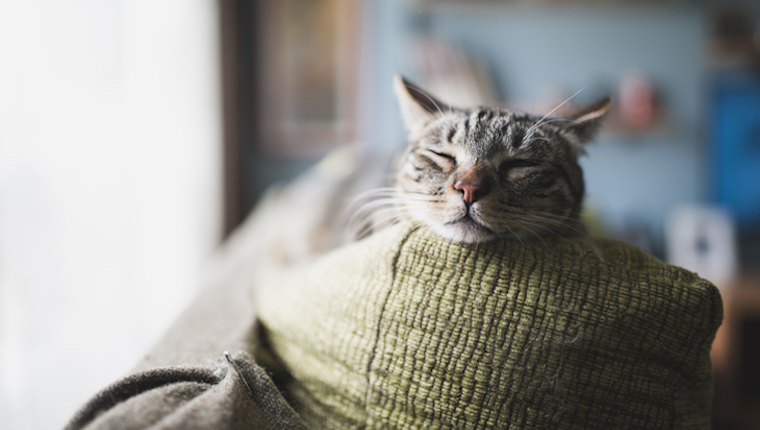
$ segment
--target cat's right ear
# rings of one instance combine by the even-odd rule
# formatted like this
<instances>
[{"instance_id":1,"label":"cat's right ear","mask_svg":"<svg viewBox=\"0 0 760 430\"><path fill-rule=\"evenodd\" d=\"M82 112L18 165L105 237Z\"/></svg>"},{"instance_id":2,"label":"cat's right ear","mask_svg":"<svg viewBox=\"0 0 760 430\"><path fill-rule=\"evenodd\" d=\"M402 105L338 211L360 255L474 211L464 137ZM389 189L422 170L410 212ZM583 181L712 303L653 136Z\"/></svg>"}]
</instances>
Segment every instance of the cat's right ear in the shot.
<instances>
[{"instance_id":1,"label":"cat's right ear","mask_svg":"<svg viewBox=\"0 0 760 430\"><path fill-rule=\"evenodd\" d=\"M394 78L394 92L399 102L402 119L407 130L412 134L427 123L436 118L436 116L450 109L447 105L434 98L418 87L410 83L397 74Z\"/></svg>"},{"instance_id":2,"label":"cat's right ear","mask_svg":"<svg viewBox=\"0 0 760 430\"><path fill-rule=\"evenodd\" d=\"M594 138L601 126L602 122L609 111L613 103L611 98L607 97L596 102L576 110L569 118L570 123L565 127L577 136L581 143L588 142Z\"/></svg>"}]
</instances>

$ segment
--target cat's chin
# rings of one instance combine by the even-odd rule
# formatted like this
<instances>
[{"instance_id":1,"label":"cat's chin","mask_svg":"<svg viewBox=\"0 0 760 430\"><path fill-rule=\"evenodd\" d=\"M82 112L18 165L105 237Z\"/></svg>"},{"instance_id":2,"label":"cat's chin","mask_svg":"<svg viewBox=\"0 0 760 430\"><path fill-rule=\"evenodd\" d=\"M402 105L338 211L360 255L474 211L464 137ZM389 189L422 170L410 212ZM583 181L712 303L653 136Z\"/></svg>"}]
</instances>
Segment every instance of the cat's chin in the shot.
<instances>
[{"instance_id":1,"label":"cat's chin","mask_svg":"<svg viewBox=\"0 0 760 430\"><path fill-rule=\"evenodd\" d=\"M435 224L431 225L434 231L445 238L458 242L467 243L479 243L488 241L497 237L497 234L492 230L468 217L456 221L443 224Z\"/></svg>"}]
</instances>

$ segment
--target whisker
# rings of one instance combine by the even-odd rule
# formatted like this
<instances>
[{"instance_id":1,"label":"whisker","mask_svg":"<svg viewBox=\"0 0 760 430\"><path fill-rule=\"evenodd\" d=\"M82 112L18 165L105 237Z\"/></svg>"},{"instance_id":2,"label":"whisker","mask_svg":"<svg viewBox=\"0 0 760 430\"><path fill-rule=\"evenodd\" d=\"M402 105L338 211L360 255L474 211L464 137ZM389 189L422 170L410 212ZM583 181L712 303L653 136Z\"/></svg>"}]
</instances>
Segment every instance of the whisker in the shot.
<instances>
[{"instance_id":1,"label":"whisker","mask_svg":"<svg viewBox=\"0 0 760 430\"><path fill-rule=\"evenodd\" d=\"M504 220L501 220L501 224L506 228L510 236L516 239L522 243L524 243L524 242L521 236L517 234L516 233L510 226L508 221Z\"/></svg>"},{"instance_id":2,"label":"whisker","mask_svg":"<svg viewBox=\"0 0 760 430\"><path fill-rule=\"evenodd\" d=\"M530 136L533 131L541 125L542 125L547 118L560 108L567 103L585 89L583 88L577 91L577 92L566 99L545 115L538 121L526 131L525 136Z\"/></svg>"},{"instance_id":3,"label":"whisker","mask_svg":"<svg viewBox=\"0 0 760 430\"><path fill-rule=\"evenodd\" d=\"M522 219L518 221L527 226L529 224L533 227L538 229L548 234L560 237L564 237L567 235L562 232L571 232L582 236L586 234L585 230L579 226L575 226L573 222L567 218L557 218L559 219L545 218L541 219L541 215L535 214L527 219ZM554 227L559 227L559 229L555 229Z\"/></svg>"},{"instance_id":4,"label":"whisker","mask_svg":"<svg viewBox=\"0 0 760 430\"><path fill-rule=\"evenodd\" d=\"M391 188L375 188L363 192L353 197L351 200L353 202L359 201L381 195L385 196L388 195L394 195L398 193L398 190Z\"/></svg>"},{"instance_id":5,"label":"whisker","mask_svg":"<svg viewBox=\"0 0 760 430\"><path fill-rule=\"evenodd\" d=\"M351 226L358 223L364 223L369 222L374 215L384 210L395 210L395 205L387 207L379 206L371 211L369 207L367 210L357 211L347 220L346 225Z\"/></svg>"},{"instance_id":6,"label":"whisker","mask_svg":"<svg viewBox=\"0 0 760 430\"><path fill-rule=\"evenodd\" d=\"M379 229L403 220L405 219L402 214L397 213L386 216L368 225L357 234L357 238L362 238L367 234L375 229Z\"/></svg>"},{"instance_id":7,"label":"whisker","mask_svg":"<svg viewBox=\"0 0 760 430\"><path fill-rule=\"evenodd\" d=\"M347 222L348 226L359 220L365 221L372 216L372 214L385 209L385 210L394 208L398 206L396 199L384 199L380 200L376 200L365 203L361 206L349 213L351 214Z\"/></svg>"}]
</instances>

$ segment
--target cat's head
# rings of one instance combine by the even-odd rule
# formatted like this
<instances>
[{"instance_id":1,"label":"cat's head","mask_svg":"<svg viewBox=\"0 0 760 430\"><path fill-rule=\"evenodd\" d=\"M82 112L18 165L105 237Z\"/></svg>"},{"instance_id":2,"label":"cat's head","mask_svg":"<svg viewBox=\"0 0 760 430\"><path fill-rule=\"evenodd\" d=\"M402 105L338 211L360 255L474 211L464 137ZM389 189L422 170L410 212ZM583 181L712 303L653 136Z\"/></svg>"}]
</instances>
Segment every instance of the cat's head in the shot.
<instances>
[{"instance_id":1,"label":"cat's head","mask_svg":"<svg viewBox=\"0 0 760 430\"><path fill-rule=\"evenodd\" d=\"M612 101L607 98L579 110L568 118L540 117L497 107L457 108L444 104L400 77L395 77L394 86L404 123L409 133L409 145L397 161L391 184L398 190L398 208L408 218L427 225L444 237L461 242L483 242L497 237L532 238L550 235L569 235L580 230L579 216L584 194L583 174L577 160L583 152L583 145L594 137Z\"/></svg>"}]
</instances>

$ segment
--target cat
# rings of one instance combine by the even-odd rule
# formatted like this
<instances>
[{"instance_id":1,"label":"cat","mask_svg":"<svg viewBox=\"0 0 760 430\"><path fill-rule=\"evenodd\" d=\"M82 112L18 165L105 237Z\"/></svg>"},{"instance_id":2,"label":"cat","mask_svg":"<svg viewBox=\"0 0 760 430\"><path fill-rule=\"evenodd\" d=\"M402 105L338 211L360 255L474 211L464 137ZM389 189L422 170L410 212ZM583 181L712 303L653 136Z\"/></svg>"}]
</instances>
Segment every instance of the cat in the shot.
<instances>
[{"instance_id":1,"label":"cat","mask_svg":"<svg viewBox=\"0 0 760 430\"><path fill-rule=\"evenodd\" d=\"M608 97L578 110L568 118L541 117L498 107L459 108L447 105L397 75L394 79L394 91L399 102L402 119L408 133L408 144L399 154L390 173L390 187L378 189L369 194L375 199L362 209L370 212L374 231L383 225L405 219L427 226L444 238L463 243L478 243L500 238L527 240L552 235L567 237L582 235L584 231L580 216L585 189L582 169L577 158L584 153L583 145L593 139L612 103Z\"/></svg>"}]
</instances>

